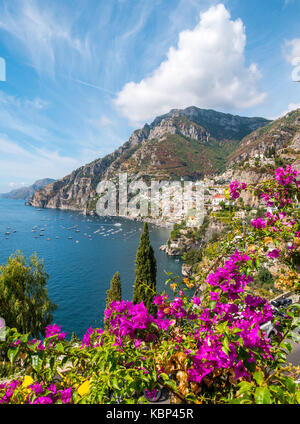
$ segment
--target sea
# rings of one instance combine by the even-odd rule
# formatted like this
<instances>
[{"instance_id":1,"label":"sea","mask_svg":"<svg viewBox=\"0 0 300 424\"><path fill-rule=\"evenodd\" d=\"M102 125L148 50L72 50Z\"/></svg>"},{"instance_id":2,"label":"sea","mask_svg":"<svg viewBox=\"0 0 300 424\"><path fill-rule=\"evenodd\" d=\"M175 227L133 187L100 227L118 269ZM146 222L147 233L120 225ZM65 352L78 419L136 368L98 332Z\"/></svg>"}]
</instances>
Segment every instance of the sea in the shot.
<instances>
[{"instance_id":1,"label":"sea","mask_svg":"<svg viewBox=\"0 0 300 424\"><path fill-rule=\"evenodd\" d=\"M27 258L35 252L44 262L45 270L49 274L48 287L48 293L51 300L58 305L53 322L62 327L62 331L68 332L69 336L74 332L80 339L90 326L98 328L103 326L103 318L105 306L106 292L110 285L110 281L116 271L120 271L123 299L132 300L135 275L135 257L143 225L141 222L132 221L124 218L112 217L85 216L78 212L49 209L37 209L26 205L20 200L0 199L0 264L7 264L8 257L18 250L22 251ZM170 230L149 224L150 240L156 256L158 269L157 276L157 291L169 291L165 283L167 277L166 272L181 276L181 269L182 261L178 258L170 257L164 252L160 251L159 247L167 241Z\"/></svg>"}]
</instances>

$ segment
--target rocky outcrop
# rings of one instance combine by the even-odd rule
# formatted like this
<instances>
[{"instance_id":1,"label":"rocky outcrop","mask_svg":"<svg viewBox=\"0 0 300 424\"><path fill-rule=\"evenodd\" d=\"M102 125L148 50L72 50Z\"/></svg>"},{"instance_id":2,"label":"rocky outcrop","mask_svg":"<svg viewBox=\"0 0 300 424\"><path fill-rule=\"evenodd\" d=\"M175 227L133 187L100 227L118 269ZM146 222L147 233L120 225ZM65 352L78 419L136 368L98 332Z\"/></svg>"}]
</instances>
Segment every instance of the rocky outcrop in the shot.
<instances>
[{"instance_id":1,"label":"rocky outcrop","mask_svg":"<svg viewBox=\"0 0 300 424\"><path fill-rule=\"evenodd\" d=\"M192 265L184 264L183 263L181 272L183 277L191 277L193 273L192 270L193 272L193 267Z\"/></svg>"},{"instance_id":2,"label":"rocky outcrop","mask_svg":"<svg viewBox=\"0 0 300 424\"><path fill-rule=\"evenodd\" d=\"M148 137L150 140L153 139L161 138L168 134L174 135L176 134L180 134L184 136L193 140L204 142L204 143L209 141L209 133L202 127L190 121L181 120L180 116L174 116L176 117L162 119L157 126L151 129Z\"/></svg>"}]
</instances>

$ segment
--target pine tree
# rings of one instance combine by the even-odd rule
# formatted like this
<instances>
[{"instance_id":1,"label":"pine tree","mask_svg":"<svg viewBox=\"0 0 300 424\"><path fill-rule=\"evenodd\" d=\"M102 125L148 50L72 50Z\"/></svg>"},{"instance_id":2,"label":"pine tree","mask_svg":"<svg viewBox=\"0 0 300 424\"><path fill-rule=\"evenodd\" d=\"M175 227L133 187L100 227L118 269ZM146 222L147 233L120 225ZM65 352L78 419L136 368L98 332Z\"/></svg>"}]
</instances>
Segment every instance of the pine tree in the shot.
<instances>
[{"instance_id":1,"label":"pine tree","mask_svg":"<svg viewBox=\"0 0 300 424\"><path fill-rule=\"evenodd\" d=\"M106 309L112 301L120 301L122 300L122 296L121 281L119 272L116 272L113 277L110 283L110 288L106 293L107 296L106 301Z\"/></svg>"},{"instance_id":2,"label":"pine tree","mask_svg":"<svg viewBox=\"0 0 300 424\"><path fill-rule=\"evenodd\" d=\"M137 251L135 265L136 263L136 278L134 286L134 290L133 303L136 304L142 302L147 307L148 311L153 311L153 307L152 303L156 292L156 279L157 267L153 249L150 244L148 226L145 222Z\"/></svg>"}]
</instances>

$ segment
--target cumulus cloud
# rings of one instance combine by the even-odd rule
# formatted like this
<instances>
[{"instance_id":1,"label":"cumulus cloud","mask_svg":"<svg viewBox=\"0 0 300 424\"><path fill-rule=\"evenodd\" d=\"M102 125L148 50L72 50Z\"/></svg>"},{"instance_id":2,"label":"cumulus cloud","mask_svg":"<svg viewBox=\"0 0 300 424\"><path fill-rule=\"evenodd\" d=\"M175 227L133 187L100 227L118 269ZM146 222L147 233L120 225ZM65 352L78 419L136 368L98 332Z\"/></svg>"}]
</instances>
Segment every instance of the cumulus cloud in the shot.
<instances>
[{"instance_id":1,"label":"cumulus cloud","mask_svg":"<svg viewBox=\"0 0 300 424\"><path fill-rule=\"evenodd\" d=\"M117 95L115 103L123 115L127 117L133 122L139 122L150 119L157 115L168 112L171 108L183 108L193 105L204 108L233 109L249 108L263 102L266 97L266 93L260 92L257 85L261 75L255 63L246 66L244 53L246 41L245 28L241 19L232 20L230 14L223 4L219 4L210 8L205 12L201 14L199 22L194 29L180 32L177 47L171 47L167 53L167 57L153 73L139 82L128 82Z\"/></svg>"}]
</instances>

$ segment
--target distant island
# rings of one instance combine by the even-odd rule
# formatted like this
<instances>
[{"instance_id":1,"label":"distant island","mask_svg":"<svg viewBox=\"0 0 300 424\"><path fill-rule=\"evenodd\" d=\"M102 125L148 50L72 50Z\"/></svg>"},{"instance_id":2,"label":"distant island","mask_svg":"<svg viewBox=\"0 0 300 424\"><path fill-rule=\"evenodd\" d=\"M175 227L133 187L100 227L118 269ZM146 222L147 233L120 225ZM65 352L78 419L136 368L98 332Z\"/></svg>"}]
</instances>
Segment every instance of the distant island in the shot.
<instances>
[{"instance_id":1,"label":"distant island","mask_svg":"<svg viewBox=\"0 0 300 424\"><path fill-rule=\"evenodd\" d=\"M16 189L13 190L7 193L1 194L0 193L0 198L11 199L19 200L23 200L27 201L28 200L40 189L46 186L55 182L55 180L50 178L44 178L46 179L41 179L34 182L31 186L23 187Z\"/></svg>"}]
</instances>

